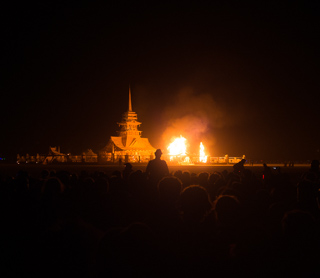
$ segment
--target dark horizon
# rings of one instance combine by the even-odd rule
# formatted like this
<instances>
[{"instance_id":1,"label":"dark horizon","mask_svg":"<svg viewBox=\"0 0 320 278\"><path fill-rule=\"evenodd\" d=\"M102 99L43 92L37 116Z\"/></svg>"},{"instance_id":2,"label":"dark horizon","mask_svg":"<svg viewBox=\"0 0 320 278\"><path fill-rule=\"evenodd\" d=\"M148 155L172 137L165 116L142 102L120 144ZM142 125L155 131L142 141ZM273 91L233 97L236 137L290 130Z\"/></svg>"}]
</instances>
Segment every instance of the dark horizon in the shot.
<instances>
[{"instance_id":1,"label":"dark horizon","mask_svg":"<svg viewBox=\"0 0 320 278\"><path fill-rule=\"evenodd\" d=\"M243 156L257 160L311 160L320 158L319 105L319 5L315 3L282 3L274 2L250 4L243 3L231 4L215 3L178 5L162 3L146 5L138 4L79 4L69 3L53 4L40 3L26 3L18 7L8 3L5 10L3 63L4 79L2 88L3 106L1 110L2 126L0 141L0 155L10 157L20 154L46 153L50 146L60 146L62 152L80 153L90 148L96 152L106 144L110 136L115 135L123 112L127 110L128 85L131 84L133 109L138 115L143 137L148 137L154 148L167 148L168 130L177 130L177 135L189 136L193 146L201 141L210 149L210 156Z\"/></svg>"}]
</instances>

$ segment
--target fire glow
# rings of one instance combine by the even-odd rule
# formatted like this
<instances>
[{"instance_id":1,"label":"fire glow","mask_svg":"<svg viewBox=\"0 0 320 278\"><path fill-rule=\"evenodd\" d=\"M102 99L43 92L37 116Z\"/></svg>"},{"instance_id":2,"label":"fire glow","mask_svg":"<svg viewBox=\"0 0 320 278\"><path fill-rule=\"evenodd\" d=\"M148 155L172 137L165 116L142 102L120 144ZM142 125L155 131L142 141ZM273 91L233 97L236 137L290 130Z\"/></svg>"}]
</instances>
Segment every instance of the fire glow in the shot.
<instances>
[{"instance_id":1,"label":"fire glow","mask_svg":"<svg viewBox=\"0 0 320 278\"><path fill-rule=\"evenodd\" d=\"M168 147L169 155L172 156L181 156L181 155L185 156L186 154L186 138L185 138L180 135L180 137L175 139Z\"/></svg>"},{"instance_id":2,"label":"fire glow","mask_svg":"<svg viewBox=\"0 0 320 278\"><path fill-rule=\"evenodd\" d=\"M207 162L207 156L205 154L204 150L204 146L202 142L200 142L199 158L199 161L205 163Z\"/></svg>"},{"instance_id":3,"label":"fire glow","mask_svg":"<svg viewBox=\"0 0 320 278\"><path fill-rule=\"evenodd\" d=\"M183 164L193 164L189 156L187 156L187 139L180 135L180 137L175 138L173 142L169 144L168 148L166 149L169 151L170 161L177 161ZM201 141L199 151L199 159L198 161L202 163L206 163L207 161L207 156L205 153L204 149L205 149L203 144Z\"/></svg>"}]
</instances>

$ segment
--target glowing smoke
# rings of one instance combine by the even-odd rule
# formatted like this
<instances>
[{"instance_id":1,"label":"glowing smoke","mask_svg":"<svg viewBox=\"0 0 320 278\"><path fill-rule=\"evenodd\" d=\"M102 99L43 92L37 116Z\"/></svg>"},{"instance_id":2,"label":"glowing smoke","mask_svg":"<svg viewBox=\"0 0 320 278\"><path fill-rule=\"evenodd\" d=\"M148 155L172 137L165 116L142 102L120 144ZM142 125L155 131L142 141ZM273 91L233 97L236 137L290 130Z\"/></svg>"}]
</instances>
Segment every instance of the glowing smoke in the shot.
<instances>
[{"instance_id":1,"label":"glowing smoke","mask_svg":"<svg viewBox=\"0 0 320 278\"><path fill-rule=\"evenodd\" d=\"M207 94L196 94L189 90L181 91L176 98L172 100L171 104L164 112L164 117L167 122L166 128L162 134L163 144L166 145L171 142L173 137L177 137L181 135L186 138L190 143L190 150L195 152L199 146L199 142L203 141L206 146L214 145L215 140L214 138L213 129L223 126L227 123L225 113L222 113L223 109L216 104L211 95Z\"/></svg>"}]
</instances>

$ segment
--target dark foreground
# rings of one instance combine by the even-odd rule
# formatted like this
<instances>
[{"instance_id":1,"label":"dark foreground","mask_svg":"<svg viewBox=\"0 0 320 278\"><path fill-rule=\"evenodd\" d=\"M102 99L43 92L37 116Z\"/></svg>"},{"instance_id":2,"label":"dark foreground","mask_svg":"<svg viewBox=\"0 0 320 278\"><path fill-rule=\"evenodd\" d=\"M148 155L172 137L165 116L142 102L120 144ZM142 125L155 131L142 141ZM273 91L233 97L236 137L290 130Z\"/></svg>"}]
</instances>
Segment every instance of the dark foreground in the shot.
<instances>
[{"instance_id":1,"label":"dark foreground","mask_svg":"<svg viewBox=\"0 0 320 278\"><path fill-rule=\"evenodd\" d=\"M320 264L319 219L319 188L320 170L310 171L308 166L283 167L279 170L260 166L248 166L234 173L232 166L168 166L174 176L168 177L157 183L144 173L146 165L133 165L133 172L122 172L125 166L67 165L0 165L1 199L1 277L203 277L209 276L229 277L242 276L251 277L285 277L289 276L318 277L318 268Z\"/></svg>"},{"instance_id":2,"label":"dark foreground","mask_svg":"<svg viewBox=\"0 0 320 278\"><path fill-rule=\"evenodd\" d=\"M26 171L31 175L36 178L40 176L42 170L67 171L71 173L75 173L79 175L82 171L86 171L89 173L99 172L103 172L110 176L115 170L121 171L126 167L123 165L92 165L72 164L74 165L56 164L43 165L35 164L11 164L1 165L0 163L0 175L4 176L9 175L14 176L17 172L21 170ZM169 165L169 171L173 173L178 170L185 171L192 173L198 174L202 172L214 173L215 171L221 172L225 170L228 171L232 171L233 165L225 165L221 164L211 165ZM293 167L283 167L283 165L277 164L269 164L270 168L276 167L280 167L281 172L289 175L293 180L297 182L301 176L310 166L305 164L300 164ZM245 167L254 173L258 177L262 177L263 169L262 164L254 164L253 166L249 165L245 165ZM145 171L147 164L133 164L133 170L138 170Z\"/></svg>"}]
</instances>

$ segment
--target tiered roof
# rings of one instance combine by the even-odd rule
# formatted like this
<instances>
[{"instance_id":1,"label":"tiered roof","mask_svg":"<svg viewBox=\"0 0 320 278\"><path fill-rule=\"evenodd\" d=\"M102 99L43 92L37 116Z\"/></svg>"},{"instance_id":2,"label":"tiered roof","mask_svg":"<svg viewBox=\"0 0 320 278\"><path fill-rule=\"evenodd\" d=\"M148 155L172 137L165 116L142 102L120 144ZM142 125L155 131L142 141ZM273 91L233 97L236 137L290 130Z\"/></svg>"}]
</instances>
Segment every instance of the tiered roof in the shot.
<instances>
[{"instance_id":1,"label":"tiered roof","mask_svg":"<svg viewBox=\"0 0 320 278\"><path fill-rule=\"evenodd\" d=\"M148 138L142 138L141 135L142 131L139 131L137 127L141 125L141 122L138 122L137 113L132 111L131 90L129 86L129 97L128 110L122 116L122 120L117 124L120 126L120 130L117 132L119 136L111 136L111 137L107 145L101 150L108 153L112 153L116 151L139 152L148 152L152 153L156 150L151 145Z\"/></svg>"}]
</instances>

